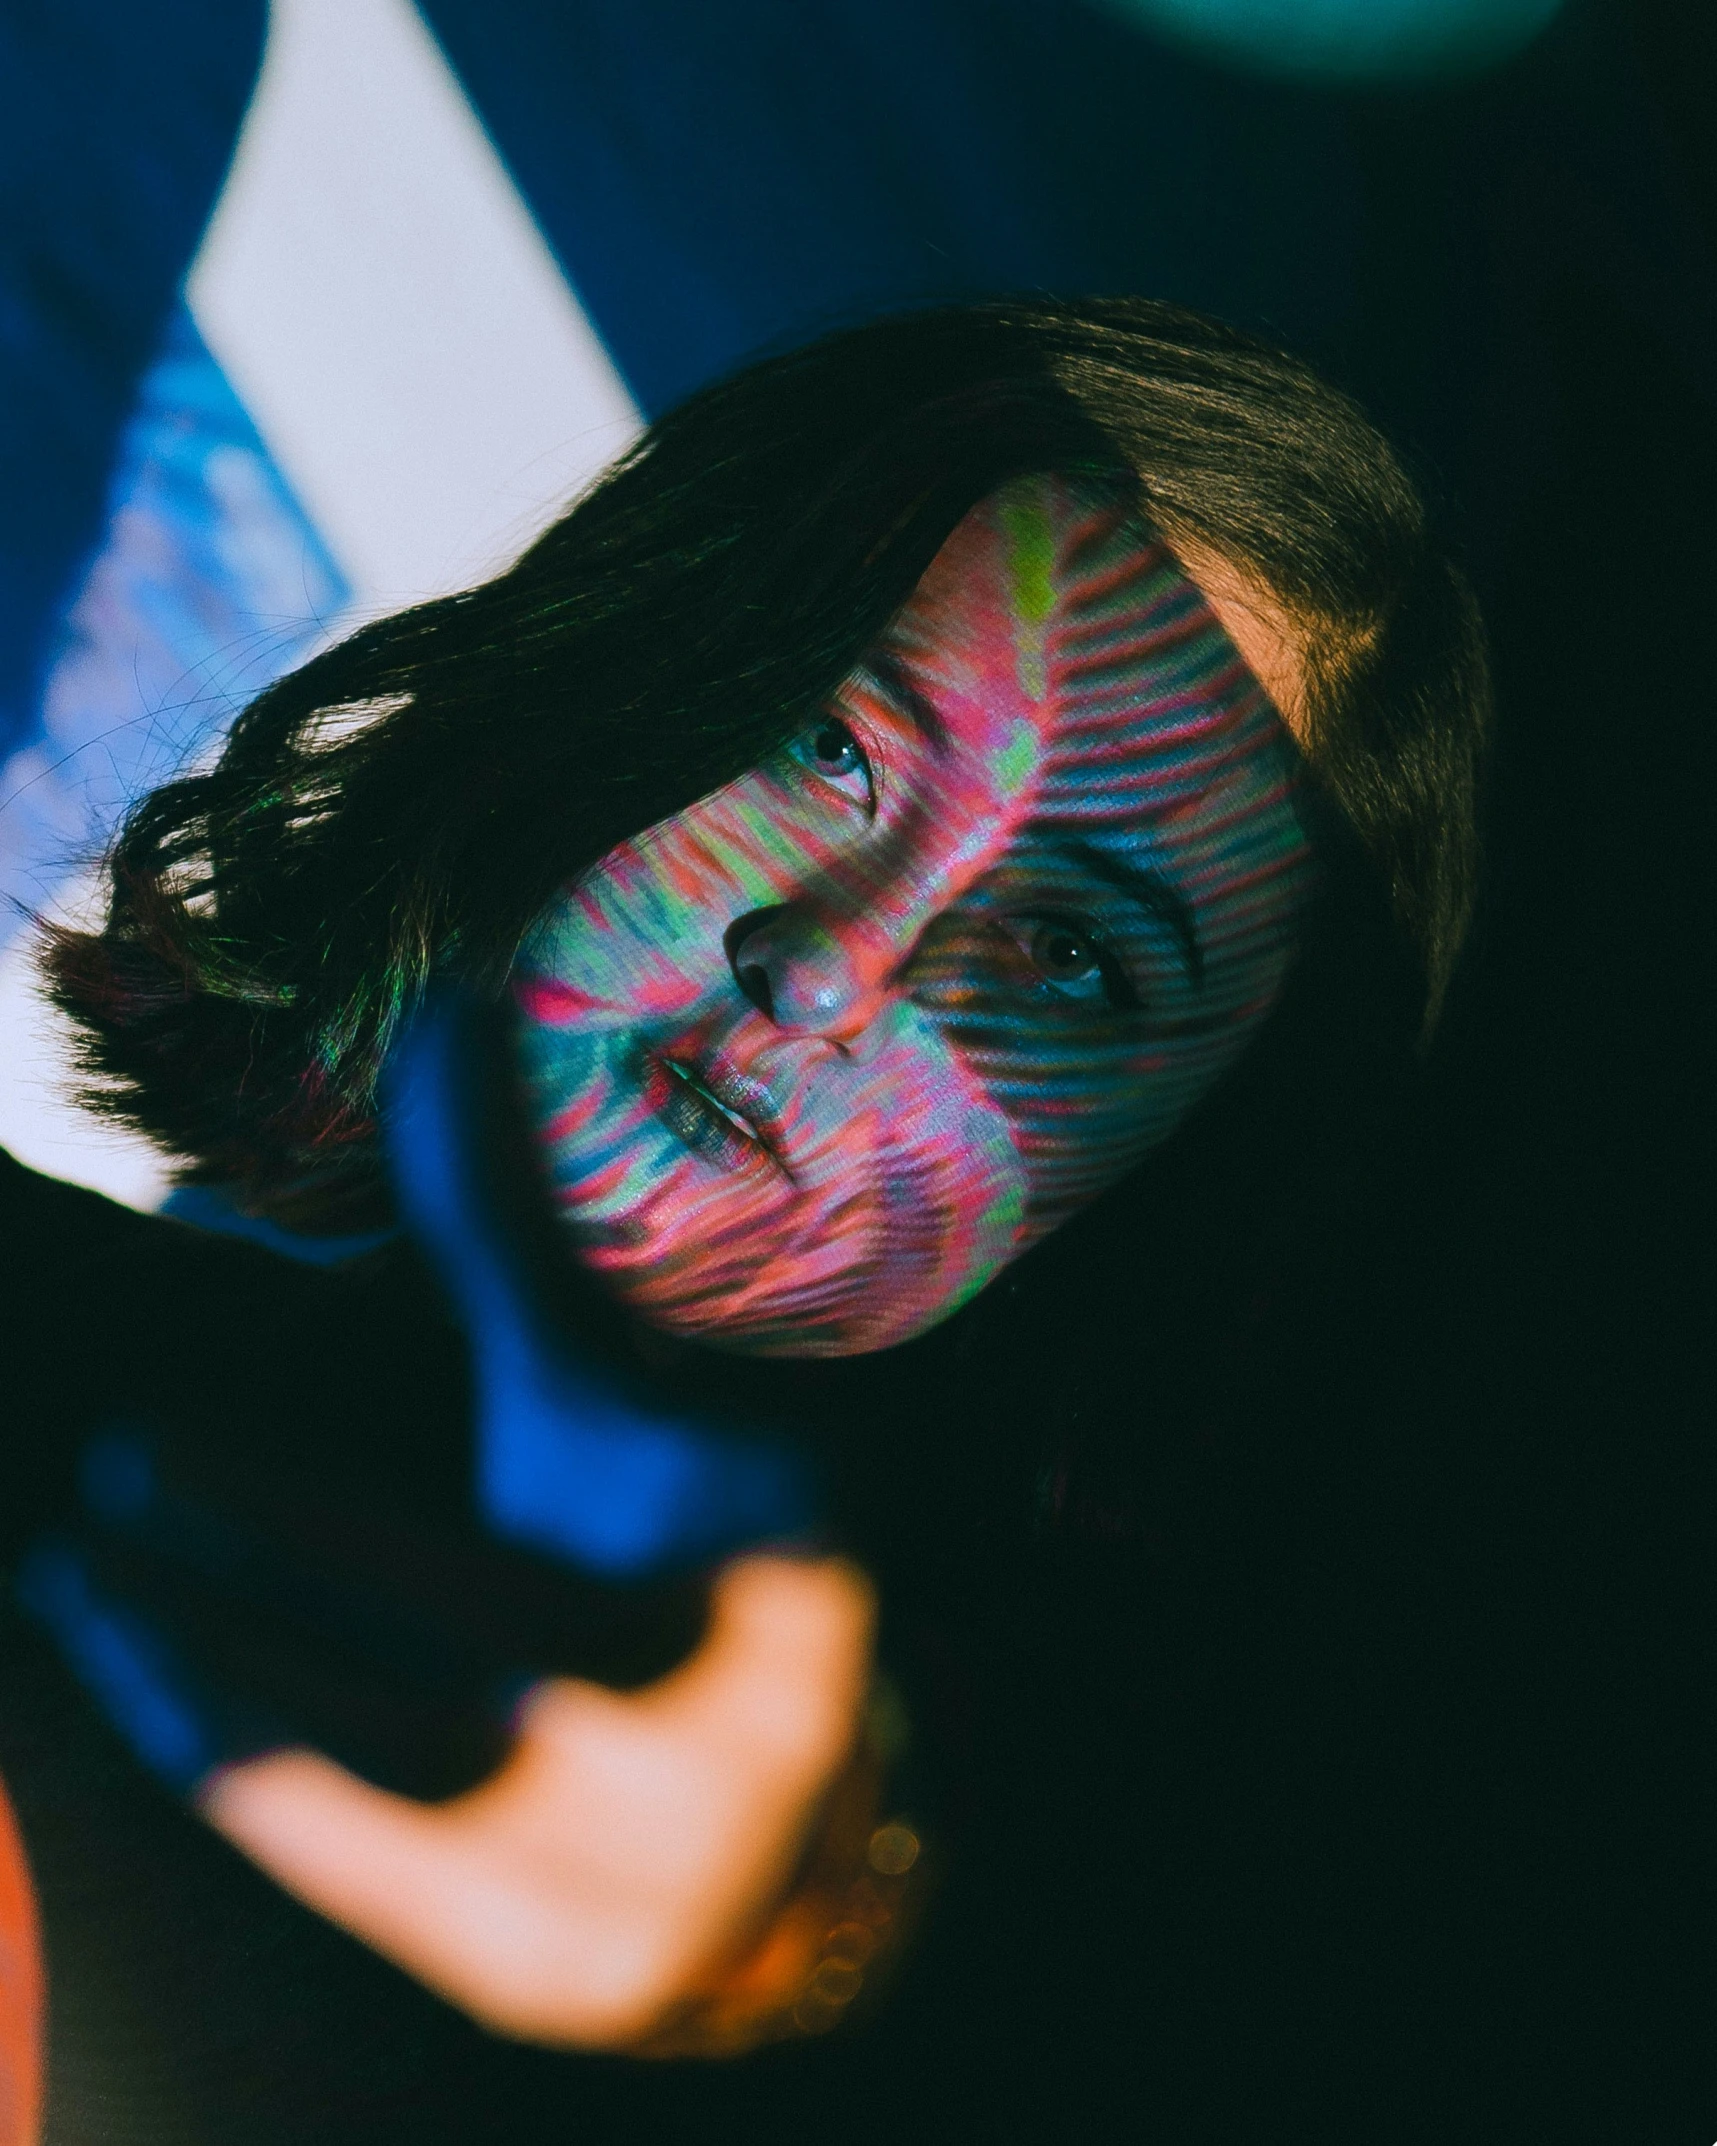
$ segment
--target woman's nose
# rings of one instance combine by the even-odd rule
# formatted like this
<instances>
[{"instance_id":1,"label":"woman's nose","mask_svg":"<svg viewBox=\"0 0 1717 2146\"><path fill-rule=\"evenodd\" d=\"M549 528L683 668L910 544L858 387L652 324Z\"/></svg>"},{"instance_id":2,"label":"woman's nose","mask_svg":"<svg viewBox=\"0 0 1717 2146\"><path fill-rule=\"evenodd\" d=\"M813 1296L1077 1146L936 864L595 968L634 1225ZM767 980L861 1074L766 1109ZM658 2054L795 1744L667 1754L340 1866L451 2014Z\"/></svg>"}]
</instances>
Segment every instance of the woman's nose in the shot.
<instances>
[{"instance_id":1,"label":"woman's nose","mask_svg":"<svg viewBox=\"0 0 1717 2146\"><path fill-rule=\"evenodd\" d=\"M726 935L728 958L737 983L746 997L779 1027L845 1041L862 1031L885 1003L893 953L881 934L867 928L862 918L834 920L797 907L778 907L752 912L738 919Z\"/></svg>"}]
</instances>

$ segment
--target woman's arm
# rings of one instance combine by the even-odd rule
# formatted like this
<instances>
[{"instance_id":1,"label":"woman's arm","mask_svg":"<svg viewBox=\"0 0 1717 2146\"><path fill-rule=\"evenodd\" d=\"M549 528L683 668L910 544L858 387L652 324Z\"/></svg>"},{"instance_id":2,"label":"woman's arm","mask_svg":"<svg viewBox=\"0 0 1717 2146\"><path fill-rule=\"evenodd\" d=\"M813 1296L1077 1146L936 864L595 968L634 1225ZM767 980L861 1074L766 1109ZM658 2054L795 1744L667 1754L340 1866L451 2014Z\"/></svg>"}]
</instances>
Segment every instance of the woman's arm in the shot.
<instances>
[{"instance_id":1,"label":"woman's arm","mask_svg":"<svg viewBox=\"0 0 1717 2146\"><path fill-rule=\"evenodd\" d=\"M496 2030L544 2042L618 2048L670 2026L681 2049L733 2050L763 2037L769 2016L795 2000L840 1914L836 1885L793 1890L804 1859L830 1873L841 1861L816 1847L832 1807L844 1808L846 1864L862 1866L875 1790L850 1786L870 1681L871 1590L853 1567L837 1559L749 1556L728 1565L713 1591L710 1626L694 1653L667 1677L624 1695L568 1674L540 1681L516 1719L516 1742L498 1773L445 1802L392 1795L305 1746L227 1765L210 1778L197 1800L213 1823L288 1889ZM417 1289L368 1288L162 1221L0 1162L7 1217L37 1254L26 1266L34 1305L10 1304L14 1368L29 1351L34 1404L13 1425L13 1465L42 1463L45 1418L58 1415L51 1477L11 1517L32 1530L69 1495L64 1476L91 1426L118 1400L191 1399L228 1424L235 1451L268 1450L308 1420L378 1430L401 1416L419 1424L416 1475L444 1440L425 1425L417 1374L404 1395L383 1395L390 1378L431 1358L445 1388L447 1343Z\"/></svg>"}]
</instances>

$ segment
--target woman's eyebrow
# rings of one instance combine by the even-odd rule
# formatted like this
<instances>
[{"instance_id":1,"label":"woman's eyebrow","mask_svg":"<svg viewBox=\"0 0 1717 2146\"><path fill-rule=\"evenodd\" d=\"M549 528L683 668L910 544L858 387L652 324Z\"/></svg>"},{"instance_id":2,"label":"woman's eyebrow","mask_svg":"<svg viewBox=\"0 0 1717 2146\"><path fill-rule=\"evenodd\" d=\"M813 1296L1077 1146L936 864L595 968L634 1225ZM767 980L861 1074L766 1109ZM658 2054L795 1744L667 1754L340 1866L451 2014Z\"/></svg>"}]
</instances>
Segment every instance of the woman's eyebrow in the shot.
<instances>
[{"instance_id":1,"label":"woman's eyebrow","mask_svg":"<svg viewBox=\"0 0 1717 2146\"><path fill-rule=\"evenodd\" d=\"M865 667L888 699L915 729L934 754L946 753L949 741L946 723L932 701L917 688L900 659L887 650L878 650L869 657Z\"/></svg>"},{"instance_id":2,"label":"woman's eyebrow","mask_svg":"<svg viewBox=\"0 0 1717 2146\"><path fill-rule=\"evenodd\" d=\"M1091 843L1077 841L1069 844L1066 852L1094 878L1128 897L1152 919L1168 927L1179 943L1189 978L1195 988L1201 987L1204 979L1204 958L1191 907L1160 872L1104 850Z\"/></svg>"}]
</instances>

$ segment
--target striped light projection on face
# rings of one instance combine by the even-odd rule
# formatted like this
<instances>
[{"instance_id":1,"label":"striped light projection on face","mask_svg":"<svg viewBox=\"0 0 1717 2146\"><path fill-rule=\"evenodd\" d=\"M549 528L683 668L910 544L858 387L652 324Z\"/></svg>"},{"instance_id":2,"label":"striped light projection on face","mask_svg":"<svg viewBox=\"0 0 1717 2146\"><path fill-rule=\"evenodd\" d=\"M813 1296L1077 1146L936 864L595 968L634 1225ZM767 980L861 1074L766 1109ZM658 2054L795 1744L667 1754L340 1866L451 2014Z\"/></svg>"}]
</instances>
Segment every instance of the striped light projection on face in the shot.
<instances>
[{"instance_id":1,"label":"striped light projection on face","mask_svg":"<svg viewBox=\"0 0 1717 2146\"><path fill-rule=\"evenodd\" d=\"M1282 988L1315 868L1297 804L1300 762L1290 737L1198 590L1130 512L1096 487L1044 476L1009 483L960 523L888 633L817 724L749 774L615 850L552 907L519 970L528 1082L562 1211L588 1263L652 1323L728 1348L774 1356L850 1354L899 1343L934 1323L1163 1140L1253 1037Z\"/></svg>"}]
</instances>

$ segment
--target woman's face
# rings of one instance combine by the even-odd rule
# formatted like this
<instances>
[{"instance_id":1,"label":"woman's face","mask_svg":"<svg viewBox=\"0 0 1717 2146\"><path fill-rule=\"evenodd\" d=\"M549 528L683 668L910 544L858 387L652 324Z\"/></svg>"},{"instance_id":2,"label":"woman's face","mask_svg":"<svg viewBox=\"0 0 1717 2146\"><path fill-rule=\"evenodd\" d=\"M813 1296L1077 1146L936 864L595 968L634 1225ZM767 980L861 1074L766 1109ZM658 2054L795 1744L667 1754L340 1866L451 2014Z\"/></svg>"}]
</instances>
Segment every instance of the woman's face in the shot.
<instances>
[{"instance_id":1,"label":"woman's face","mask_svg":"<svg viewBox=\"0 0 1717 2146\"><path fill-rule=\"evenodd\" d=\"M616 849L551 908L519 973L529 1084L560 1204L586 1258L634 1308L662 1327L749 1353L822 1356L883 1348L926 1329L1161 1142L1253 1036L1281 988L1313 867L1295 801L1297 757L1279 719L1194 585L1124 510L1065 479L1012 482L963 520L882 642L817 724L749 774Z\"/></svg>"}]
</instances>

